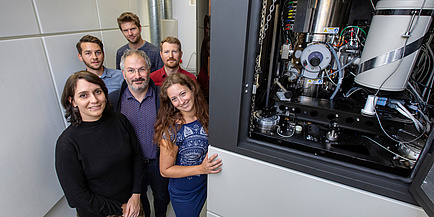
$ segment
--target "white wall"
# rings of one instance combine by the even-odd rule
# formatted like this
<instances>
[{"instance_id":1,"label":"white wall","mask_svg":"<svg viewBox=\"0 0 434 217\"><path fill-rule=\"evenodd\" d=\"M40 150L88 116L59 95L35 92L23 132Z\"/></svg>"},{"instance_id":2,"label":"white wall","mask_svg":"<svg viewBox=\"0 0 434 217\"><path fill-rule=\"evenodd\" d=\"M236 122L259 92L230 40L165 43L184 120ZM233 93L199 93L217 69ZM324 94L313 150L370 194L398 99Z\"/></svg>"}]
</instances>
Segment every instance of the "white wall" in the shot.
<instances>
[{"instance_id":1,"label":"white wall","mask_svg":"<svg viewBox=\"0 0 434 217\"><path fill-rule=\"evenodd\" d=\"M122 34L118 29L116 19L123 11L132 11L140 15L142 20L144 38L149 40L149 24L147 16L147 1L141 0L21 0L11 1L1 0L0 15L0 64L2 68L0 79L0 119L2 123L0 127L0 202L1 216L75 216L75 212L67 207L54 168L54 151L57 138L66 126L59 100L65 82L68 76L86 67L78 60L75 45L83 35L90 34L99 37L104 43L106 56L105 65L111 68L115 67L115 51L126 42Z\"/></svg>"},{"instance_id":2,"label":"white wall","mask_svg":"<svg viewBox=\"0 0 434 217\"><path fill-rule=\"evenodd\" d=\"M196 6L194 5L190 5L190 0L172 0L173 15L173 19L178 20L178 38L181 42L182 46L183 54L181 66L184 69L196 75L196 59Z\"/></svg>"}]
</instances>

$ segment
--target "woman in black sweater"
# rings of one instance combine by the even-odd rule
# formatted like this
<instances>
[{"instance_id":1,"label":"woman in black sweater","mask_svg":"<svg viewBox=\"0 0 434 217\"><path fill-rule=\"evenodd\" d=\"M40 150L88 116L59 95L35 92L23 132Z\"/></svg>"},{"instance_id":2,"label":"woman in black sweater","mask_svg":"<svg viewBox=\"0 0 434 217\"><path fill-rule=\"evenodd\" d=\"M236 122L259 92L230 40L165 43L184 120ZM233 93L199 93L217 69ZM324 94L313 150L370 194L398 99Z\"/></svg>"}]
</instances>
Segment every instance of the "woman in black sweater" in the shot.
<instances>
[{"instance_id":1,"label":"woman in black sweater","mask_svg":"<svg viewBox=\"0 0 434 217\"><path fill-rule=\"evenodd\" d=\"M133 128L125 116L120 113L111 112L107 89L103 81L97 76L89 72L80 71L69 77L64 88L61 100L62 105L65 109L65 116L71 124L60 136L57 141L56 148L55 165L58 178L70 206L76 209L80 217L101 217L109 215L121 215L129 217L135 217L139 215L140 205L140 184L142 177L142 155Z\"/></svg>"}]
</instances>

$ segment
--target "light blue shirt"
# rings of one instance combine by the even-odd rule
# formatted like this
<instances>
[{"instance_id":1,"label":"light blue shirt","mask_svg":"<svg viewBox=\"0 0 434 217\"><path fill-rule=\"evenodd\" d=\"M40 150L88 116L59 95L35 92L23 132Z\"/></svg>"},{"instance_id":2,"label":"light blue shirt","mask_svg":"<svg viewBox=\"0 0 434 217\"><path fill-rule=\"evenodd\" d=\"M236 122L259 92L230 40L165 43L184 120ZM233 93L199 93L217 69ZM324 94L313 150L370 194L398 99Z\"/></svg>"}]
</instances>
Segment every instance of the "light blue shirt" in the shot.
<instances>
[{"instance_id":1,"label":"light blue shirt","mask_svg":"<svg viewBox=\"0 0 434 217\"><path fill-rule=\"evenodd\" d=\"M122 84L124 80L123 75L121 70L114 69L110 69L105 67L104 68L103 74L100 77L104 82L108 90L108 93L110 93L118 89L120 89Z\"/></svg>"}]
</instances>

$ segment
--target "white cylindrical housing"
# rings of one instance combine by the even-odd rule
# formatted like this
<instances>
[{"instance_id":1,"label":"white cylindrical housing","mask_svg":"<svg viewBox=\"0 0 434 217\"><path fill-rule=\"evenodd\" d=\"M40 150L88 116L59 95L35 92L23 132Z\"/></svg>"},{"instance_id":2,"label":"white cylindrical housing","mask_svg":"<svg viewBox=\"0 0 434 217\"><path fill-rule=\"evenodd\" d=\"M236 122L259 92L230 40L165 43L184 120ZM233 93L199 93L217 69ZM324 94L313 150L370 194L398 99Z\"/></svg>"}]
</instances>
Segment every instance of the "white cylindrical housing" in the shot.
<instances>
[{"instance_id":1,"label":"white cylindrical housing","mask_svg":"<svg viewBox=\"0 0 434 217\"><path fill-rule=\"evenodd\" d=\"M434 7L434 0L417 0L382 0L377 3L376 12L371 23L371 27L369 31L361 58L361 62L359 74L355 78L355 82L361 85L375 89L379 89L389 91L400 91L405 89L409 77L420 47L422 39L429 27L431 22L431 16L424 14L418 17L417 13L413 16L410 11L413 10L419 10L423 7L424 10L432 11ZM401 59L401 53L405 51L405 53L413 51ZM406 38L403 35L410 30L411 32L410 37Z\"/></svg>"}]
</instances>

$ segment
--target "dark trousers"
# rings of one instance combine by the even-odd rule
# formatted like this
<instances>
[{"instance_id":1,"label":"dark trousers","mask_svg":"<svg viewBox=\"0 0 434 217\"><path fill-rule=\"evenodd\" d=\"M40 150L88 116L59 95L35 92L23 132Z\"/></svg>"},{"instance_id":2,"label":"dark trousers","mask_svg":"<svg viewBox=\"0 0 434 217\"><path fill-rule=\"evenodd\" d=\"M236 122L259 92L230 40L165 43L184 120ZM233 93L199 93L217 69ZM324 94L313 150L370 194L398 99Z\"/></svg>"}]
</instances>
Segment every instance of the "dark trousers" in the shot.
<instances>
[{"instance_id":1,"label":"dark trousers","mask_svg":"<svg viewBox=\"0 0 434 217\"><path fill-rule=\"evenodd\" d=\"M145 216L149 217L151 212L150 207L149 201L146 193L149 184L152 190L154 199L154 203L155 217L166 217L167 207L170 201L170 197L168 191L168 183L169 179L162 177L160 173L158 161L154 159L145 159L143 164L144 172L144 178L142 184L141 200Z\"/></svg>"}]
</instances>

